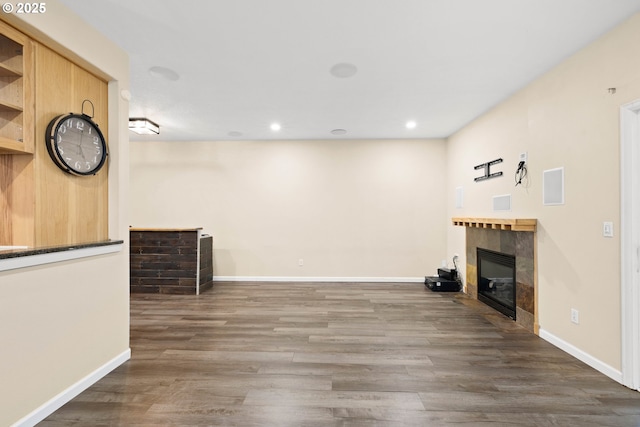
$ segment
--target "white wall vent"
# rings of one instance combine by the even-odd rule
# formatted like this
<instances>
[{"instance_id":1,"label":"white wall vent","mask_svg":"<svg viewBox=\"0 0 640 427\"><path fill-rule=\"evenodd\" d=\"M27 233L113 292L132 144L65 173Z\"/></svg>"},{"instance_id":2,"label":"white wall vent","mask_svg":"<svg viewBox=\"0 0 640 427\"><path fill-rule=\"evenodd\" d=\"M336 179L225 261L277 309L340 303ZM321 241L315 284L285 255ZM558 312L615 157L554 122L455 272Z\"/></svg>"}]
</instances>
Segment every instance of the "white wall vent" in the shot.
<instances>
[{"instance_id":1,"label":"white wall vent","mask_svg":"<svg viewBox=\"0 0 640 427\"><path fill-rule=\"evenodd\" d=\"M552 169L543 171L543 205L560 205L564 204L564 167Z\"/></svg>"},{"instance_id":2,"label":"white wall vent","mask_svg":"<svg viewBox=\"0 0 640 427\"><path fill-rule=\"evenodd\" d=\"M505 194L507 195L502 195L494 196L493 199L493 211L510 211L511 209L511 194Z\"/></svg>"},{"instance_id":3,"label":"white wall vent","mask_svg":"<svg viewBox=\"0 0 640 427\"><path fill-rule=\"evenodd\" d=\"M463 208L464 204L464 192L463 187L456 187L455 198L455 208L459 209Z\"/></svg>"}]
</instances>

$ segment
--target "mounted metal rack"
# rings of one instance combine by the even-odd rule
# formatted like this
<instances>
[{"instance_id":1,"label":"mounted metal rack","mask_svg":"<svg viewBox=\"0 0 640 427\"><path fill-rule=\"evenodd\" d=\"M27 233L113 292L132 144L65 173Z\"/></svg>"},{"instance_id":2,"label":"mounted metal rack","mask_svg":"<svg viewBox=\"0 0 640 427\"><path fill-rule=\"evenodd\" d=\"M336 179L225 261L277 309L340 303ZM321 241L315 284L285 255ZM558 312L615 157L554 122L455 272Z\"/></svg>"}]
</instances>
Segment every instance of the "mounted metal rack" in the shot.
<instances>
[{"instance_id":1,"label":"mounted metal rack","mask_svg":"<svg viewBox=\"0 0 640 427\"><path fill-rule=\"evenodd\" d=\"M490 167L493 165L504 162L502 158L498 158L498 159L482 164L475 166L474 169L476 170L484 168L485 172L484 176L477 177L473 180L476 182L482 181L488 179L498 177L503 175L503 171L492 173L490 171Z\"/></svg>"}]
</instances>

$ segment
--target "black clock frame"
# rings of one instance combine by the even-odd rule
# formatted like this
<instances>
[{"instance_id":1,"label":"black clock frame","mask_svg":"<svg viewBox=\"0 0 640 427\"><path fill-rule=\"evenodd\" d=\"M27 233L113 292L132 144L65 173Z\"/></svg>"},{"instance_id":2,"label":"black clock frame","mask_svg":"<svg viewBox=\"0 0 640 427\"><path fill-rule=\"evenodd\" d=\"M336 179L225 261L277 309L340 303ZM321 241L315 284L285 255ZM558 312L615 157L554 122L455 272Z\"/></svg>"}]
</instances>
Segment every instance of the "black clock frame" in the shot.
<instances>
[{"instance_id":1,"label":"black clock frame","mask_svg":"<svg viewBox=\"0 0 640 427\"><path fill-rule=\"evenodd\" d=\"M45 137L47 150L51 158L56 166L65 172L77 176L85 176L96 175L101 169L107 161L108 153L108 147L105 139L98 125L92 120L91 116L84 114L69 113L60 115L51 120L47 127ZM84 120L94 127L100 140L102 151L101 159L96 168L88 172L77 171L65 162L58 150L56 141L59 129L63 122L71 118L78 118Z\"/></svg>"}]
</instances>

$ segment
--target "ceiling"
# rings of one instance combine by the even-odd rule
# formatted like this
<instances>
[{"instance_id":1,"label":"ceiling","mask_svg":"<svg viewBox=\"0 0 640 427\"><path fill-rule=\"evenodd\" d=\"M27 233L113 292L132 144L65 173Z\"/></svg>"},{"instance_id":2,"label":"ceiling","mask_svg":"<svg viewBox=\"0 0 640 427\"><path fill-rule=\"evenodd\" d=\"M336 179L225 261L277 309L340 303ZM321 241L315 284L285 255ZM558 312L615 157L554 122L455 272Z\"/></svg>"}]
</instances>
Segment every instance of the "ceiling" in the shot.
<instances>
[{"instance_id":1,"label":"ceiling","mask_svg":"<svg viewBox=\"0 0 640 427\"><path fill-rule=\"evenodd\" d=\"M132 140L160 140L171 141L220 140L420 138L447 137L555 65L640 10L640 0L231 0L60 0L129 54L131 70L130 117L145 116L158 123L162 130L159 136L131 136ZM279 132L269 129L274 121L281 125ZM416 124L411 130L405 126L409 120Z\"/></svg>"}]
</instances>

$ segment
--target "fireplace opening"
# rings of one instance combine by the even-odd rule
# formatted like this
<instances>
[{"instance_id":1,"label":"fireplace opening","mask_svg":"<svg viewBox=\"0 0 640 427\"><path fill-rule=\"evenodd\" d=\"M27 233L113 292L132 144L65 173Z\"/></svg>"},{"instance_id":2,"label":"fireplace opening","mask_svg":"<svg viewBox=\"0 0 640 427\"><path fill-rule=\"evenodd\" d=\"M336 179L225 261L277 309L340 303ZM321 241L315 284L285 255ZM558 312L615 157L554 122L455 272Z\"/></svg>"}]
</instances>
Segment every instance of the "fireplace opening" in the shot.
<instances>
[{"instance_id":1,"label":"fireplace opening","mask_svg":"<svg viewBox=\"0 0 640 427\"><path fill-rule=\"evenodd\" d=\"M480 248L476 248L477 252L477 271L478 299L498 311L515 320L516 318L516 301L515 256Z\"/></svg>"}]
</instances>

